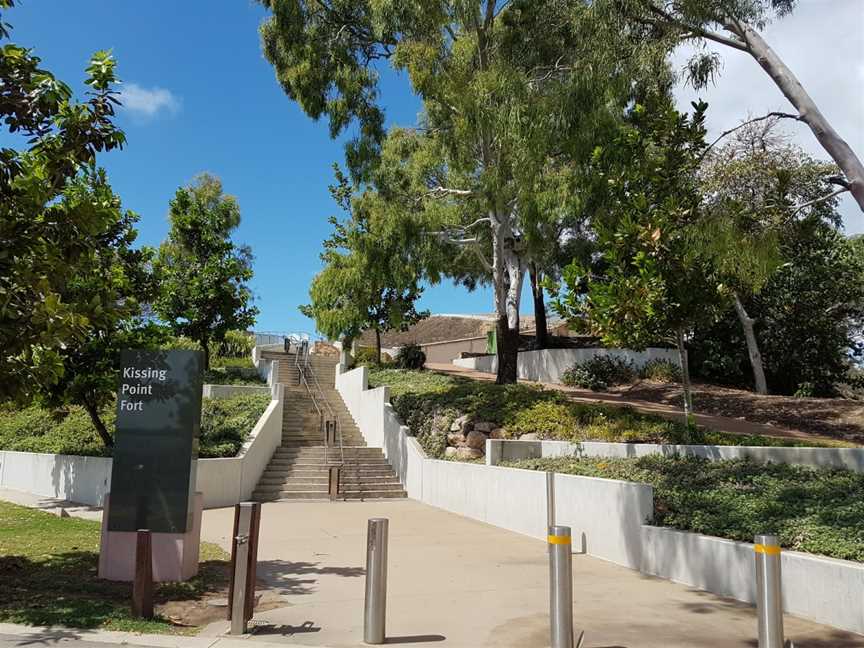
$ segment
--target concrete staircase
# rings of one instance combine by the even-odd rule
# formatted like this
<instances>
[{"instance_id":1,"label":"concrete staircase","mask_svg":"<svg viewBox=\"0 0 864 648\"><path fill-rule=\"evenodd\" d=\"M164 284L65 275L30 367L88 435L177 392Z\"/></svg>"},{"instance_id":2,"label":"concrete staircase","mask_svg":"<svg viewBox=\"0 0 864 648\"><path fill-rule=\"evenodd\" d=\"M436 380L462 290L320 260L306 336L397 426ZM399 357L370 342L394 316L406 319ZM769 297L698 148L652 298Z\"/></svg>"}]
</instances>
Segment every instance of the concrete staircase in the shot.
<instances>
[{"instance_id":1,"label":"concrete staircase","mask_svg":"<svg viewBox=\"0 0 864 648\"><path fill-rule=\"evenodd\" d=\"M294 354L268 352L263 356L278 361L277 378L285 387L282 445L275 452L253 494L253 499L260 501L316 499L329 499L328 488L330 466L341 465L339 493L335 499L351 500L407 497L402 485L380 448L369 448L334 385L337 359L310 354L308 363L312 373L308 377L315 399L300 380ZM328 410L321 402L323 396L337 421L342 440L341 453L338 443L325 448L319 413L315 403L327 414ZM317 376L317 387L312 375Z\"/></svg>"}]
</instances>

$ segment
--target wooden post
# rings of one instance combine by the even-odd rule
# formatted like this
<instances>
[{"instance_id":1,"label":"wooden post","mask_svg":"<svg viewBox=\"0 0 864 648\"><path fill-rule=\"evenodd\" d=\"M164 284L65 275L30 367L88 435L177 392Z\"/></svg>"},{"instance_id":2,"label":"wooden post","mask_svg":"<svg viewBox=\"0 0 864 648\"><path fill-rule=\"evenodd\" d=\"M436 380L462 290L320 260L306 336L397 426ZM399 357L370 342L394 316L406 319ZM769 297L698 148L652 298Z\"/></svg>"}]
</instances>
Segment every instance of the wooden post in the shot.
<instances>
[{"instance_id":1,"label":"wooden post","mask_svg":"<svg viewBox=\"0 0 864 648\"><path fill-rule=\"evenodd\" d=\"M238 530L240 511L240 505L236 504L233 525L233 530L231 536L231 548L230 571L228 594L227 620L231 620L232 616L234 581L236 568L235 561L236 563L237 544L235 540L238 534Z\"/></svg>"},{"instance_id":2,"label":"wooden post","mask_svg":"<svg viewBox=\"0 0 864 648\"><path fill-rule=\"evenodd\" d=\"M261 513L261 503L255 502L253 504L249 538L249 550L247 576L246 615L246 620L251 620L254 615L255 593L257 574L257 560L259 537Z\"/></svg>"},{"instance_id":3,"label":"wooden post","mask_svg":"<svg viewBox=\"0 0 864 648\"><path fill-rule=\"evenodd\" d=\"M152 561L152 547L150 530L140 529L137 531L135 571L133 586L132 605L132 616L138 618L149 619L153 618L153 584Z\"/></svg>"}]
</instances>

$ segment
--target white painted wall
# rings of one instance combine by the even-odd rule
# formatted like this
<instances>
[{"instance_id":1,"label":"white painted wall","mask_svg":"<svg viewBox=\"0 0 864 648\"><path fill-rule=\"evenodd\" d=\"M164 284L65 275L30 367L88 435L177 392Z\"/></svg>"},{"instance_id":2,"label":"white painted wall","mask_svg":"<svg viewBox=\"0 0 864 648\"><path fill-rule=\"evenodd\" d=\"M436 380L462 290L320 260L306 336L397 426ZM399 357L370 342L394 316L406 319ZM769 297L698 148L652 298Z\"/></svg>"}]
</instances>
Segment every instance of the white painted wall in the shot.
<instances>
[{"instance_id":1,"label":"white painted wall","mask_svg":"<svg viewBox=\"0 0 864 648\"><path fill-rule=\"evenodd\" d=\"M517 372L519 379L550 383L561 383L561 375L576 362L584 362L596 356L609 356L632 361L637 369L654 360L666 360L677 365L677 353L674 349L648 348L643 351L635 351L627 349L581 348L577 349L551 349L520 352L518 356ZM485 373L495 373L497 369L497 356L482 356L474 358L454 359L452 364Z\"/></svg>"},{"instance_id":2,"label":"white painted wall","mask_svg":"<svg viewBox=\"0 0 864 648\"><path fill-rule=\"evenodd\" d=\"M92 506L102 506L104 495L110 491L111 458L87 457L39 453L0 451L0 487L52 498L57 498ZM284 397L284 386L276 384L276 395L257 422L236 458L198 459L196 490L204 494L204 508L215 508L233 505L249 498L275 450L281 444Z\"/></svg>"},{"instance_id":3,"label":"white painted wall","mask_svg":"<svg viewBox=\"0 0 864 648\"><path fill-rule=\"evenodd\" d=\"M639 569L644 573L660 577L749 603L755 603L755 588L754 553L752 544L659 527L644 525L641 530L642 559ZM864 564L821 557L793 551L783 551L781 555L782 588L784 612L853 632L864 634Z\"/></svg>"},{"instance_id":4,"label":"white painted wall","mask_svg":"<svg viewBox=\"0 0 864 648\"><path fill-rule=\"evenodd\" d=\"M864 448L819 448L785 447L733 446L612 443L587 441L576 443L561 441L526 441L489 439L486 448L486 464L497 465L504 461L564 456L576 456L618 458L639 457L658 454L668 456L682 455L699 457L715 461L719 460L746 459L764 463L783 463L816 467L839 468L864 473Z\"/></svg>"},{"instance_id":5,"label":"white painted wall","mask_svg":"<svg viewBox=\"0 0 864 648\"><path fill-rule=\"evenodd\" d=\"M558 474L554 475L556 523L571 526L574 538L574 550L691 586L752 603L755 578L752 545L649 525L653 512L653 488L644 484ZM362 367L346 373L337 370L336 385L369 445L382 447L413 499L519 533L541 538L545 536L546 513L545 472L428 459L387 402L387 388L368 390L366 368ZM784 608L789 613L854 632L864 633L864 564L837 560L796 552L784 552L782 557ZM520 442L532 452L571 454L571 443L545 442Z\"/></svg>"},{"instance_id":6,"label":"white painted wall","mask_svg":"<svg viewBox=\"0 0 864 648\"><path fill-rule=\"evenodd\" d=\"M267 395L271 395L271 387L264 385L259 386L251 385L228 385L206 384L203 387L203 398L225 399L240 395L251 395L256 394Z\"/></svg>"}]
</instances>

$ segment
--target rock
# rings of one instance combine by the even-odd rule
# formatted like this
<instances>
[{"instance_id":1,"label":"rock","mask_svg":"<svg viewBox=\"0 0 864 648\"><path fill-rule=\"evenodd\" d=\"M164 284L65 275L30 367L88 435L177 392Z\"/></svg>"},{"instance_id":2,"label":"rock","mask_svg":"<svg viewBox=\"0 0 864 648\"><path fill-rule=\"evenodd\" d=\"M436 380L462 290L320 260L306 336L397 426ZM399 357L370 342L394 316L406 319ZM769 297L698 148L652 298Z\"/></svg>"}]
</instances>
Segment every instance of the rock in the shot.
<instances>
[{"instance_id":1,"label":"rock","mask_svg":"<svg viewBox=\"0 0 864 648\"><path fill-rule=\"evenodd\" d=\"M538 434L536 433L524 433L526 434L522 434L519 438L520 441L534 441L539 440Z\"/></svg>"},{"instance_id":2,"label":"rock","mask_svg":"<svg viewBox=\"0 0 864 648\"><path fill-rule=\"evenodd\" d=\"M506 430L503 428L496 428L490 431L490 438L495 439L507 439Z\"/></svg>"},{"instance_id":3,"label":"rock","mask_svg":"<svg viewBox=\"0 0 864 648\"><path fill-rule=\"evenodd\" d=\"M447 434L447 439L448 445L456 447L466 446L466 436L460 433L451 432Z\"/></svg>"},{"instance_id":4,"label":"rock","mask_svg":"<svg viewBox=\"0 0 864 648\"><path fill-rule=\"evenodd\" d=\"M485 449L486 435L476 430L471 430L468 434L466 439L467 445L470 448L481 450Z\"/></svg>"},{"instance_id":5,"label":"rock","mask_svg":"<svg viewBox=\"0 0 864 648\"><path fill-rule=\"evenodd\" d=\"M458 449L454 447L449 447L445 448L445 457L448 458L456 458L458 455Z\"/></svg>"},{"instance_id":6,"label":"rock","mask_svg":"<svg viewBox=\"0 0 864 648\"><path fill-rule=\"evenodd\" d=\"M488 422L476 422L473 427L474 430L485 433L490 433L495 427L494 423Z\"/></svg>"},{"instance_id":7,"label":"rock","mask_svg":"<svg viewBox=\"0 0 864 648\"><path fill-rule=\"evenodd\" d=\"M471 427L471 423L470 419L468 415L464 415L459 417L453 421L450 427L450 432L456 432L467 433Z\"/></svg>"},{"instance_id":8,"label":"rock","mask_svg":"<svg viewBox=\"0 0 864 648\"><path fill-rule=\"evenodd\" d=\"M455 448L455 457L461 459L477 459L481 458L485 455L482 451L469 447L462 447L460 448Z\"/></svg>"}]
</instances>

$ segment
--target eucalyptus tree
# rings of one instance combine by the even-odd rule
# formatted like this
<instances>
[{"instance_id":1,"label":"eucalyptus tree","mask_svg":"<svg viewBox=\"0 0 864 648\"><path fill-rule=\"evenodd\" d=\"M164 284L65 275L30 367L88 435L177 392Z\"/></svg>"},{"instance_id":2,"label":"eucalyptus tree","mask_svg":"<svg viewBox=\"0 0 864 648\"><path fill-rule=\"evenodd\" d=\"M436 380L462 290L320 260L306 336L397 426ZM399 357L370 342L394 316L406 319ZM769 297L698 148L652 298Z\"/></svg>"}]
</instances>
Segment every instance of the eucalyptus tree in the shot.
<instances>
[{"instance_id":1,"label":"eucalyptus tree","mask_svg":"<svg viewBox=\"0 0 864 648\"><path fill-rule=\"evenodd\" d=\"M598 11L616 19L623 16L631 21L629 32L636 41L652 40L665 43L670 50L682 42L713 43L749 54L766 73L794 108L795 113L773 112L756 120L775 118L791 119L805 123L842 173L832 181L841 188L822 194L826 200L846 191L850 191L859 206L864 212L864 164L828 120L789 67L759 33L770 20L783 17L793 11L799 0L679 0L673 3L662 0L601 0L594 5ZM721 59L709 52L699 51L689 61L689 77L696 87L705 86L720 68Z\"/></svg>"},{"instance_id":2,"label":"eucalyptus tree","mask_svg":"<svg viewBox=\"0 0 864 648\"><path fill-rule=\"evenodd\" d=\"M429 3L359 0L260 0L272 12L261 28L264 52L286 93L313 119L327 115L334 138L356 121L359 135L347 144L347 164L356 183L370 182L387 201L400 192L408 197L401 201L427 225L427 233L446 246L470 246L493 284L498 340L498 382L515 382L521 290L529 258L525 239L535 212L524 205L550 156L566 152L575 134L586 134L605 116L620 114L634 88L632 67L644 61L610 52L606 44L618 42L615 29L603 23L589 24L589 3L581 1L513 2L451 0ZM423 116L416 130L385 131L384 111L379 104L379 66L386 63L404 72L423 103ZM382 166L399 171L406 182L397 184L376 179Z\"/></svg>"},{"instance_id":3,"label":"eucalyptus tree","mask_svg":"<svg viewBox=\"0 0 864 648\"><path fill-rule=\"evenodd\" d=\"M0 148L0 349L0 398L28 398L37 386L57 383L64 371L59 349L84 336L88 320L86 305L62 300L62 288L75 277L79 265L97 252L101 236L113 225L102 206L83 200L70 201L62 198L66 189L83 177L98 153L122 147L126 138L113 122L117 100L115 62L108 52L98 52L90 58L85 82L90 88L86 102L76 102L69 87L45 69L33 51L10 42L11 27L0 19L0 118L11 134L20 136L21 148ZM0 0L0 11L14 6L12 0Z\"/></svg>"}]
</instances>

